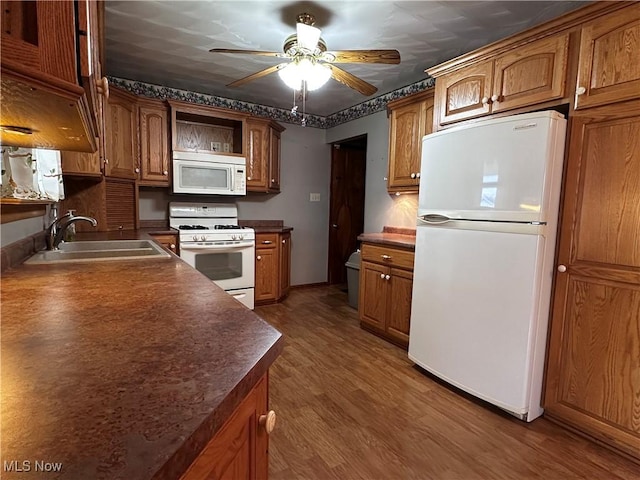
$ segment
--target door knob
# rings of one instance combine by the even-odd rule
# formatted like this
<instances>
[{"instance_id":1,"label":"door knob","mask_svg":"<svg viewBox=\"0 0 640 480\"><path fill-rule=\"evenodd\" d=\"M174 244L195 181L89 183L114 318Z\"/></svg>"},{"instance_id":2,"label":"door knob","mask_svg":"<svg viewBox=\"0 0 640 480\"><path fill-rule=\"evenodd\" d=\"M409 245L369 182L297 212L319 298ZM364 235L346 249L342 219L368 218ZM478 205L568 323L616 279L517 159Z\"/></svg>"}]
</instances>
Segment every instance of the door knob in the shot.
<instances>
[{"instance_id":1,"label":"door knob","mask_svg":"<svg viewBox=\"0 0 640 480\"><path fill-rule=\"evenodd\" d=\"M494 102L495 102L499 100L499 96L495 94L493 96L492 94L491 101Z\"/></svg>"},{"instance_id":2,"label":"door knob","mask_svg":"<svg viewBox=\"0 0 640 480\"><path fill-rule=\"evenodd\" d=\"M581 86L576 89L576 94L581 95L585 94L586 92L586 88Z\"/></svg>"},{"instance_id":3,"label":"door knob","mask_svg":"<svg viewBox=\"0 0 640 480\"><path fill-rule=\"evenodd\" d=\"M385 279L385 275L384 274L380 274L380 278L383 279Z\"/></svg>"},{"instance_id":4,"label":"door knob","mask_svg":"<svg viewBox=\"0 0 640 480\"><path fill-rule=\"evenodd\" d=\"M163 173L164 176L167 176L168 175L168 171L166 170L164 170Z\"/></svg>"},{"instance_id":5,"label":"door knob","mask_svg":"<svg viewBox=\"0 0 640 480\"><path fill-rule=\"evenodd\" d=\"M385 279L388 280L390 279L390 275L385 275Z\"/></svg>"},{"instance_id":6,"label":"door knob","mask_svg":"<svg viewBox=\"0 0 640 480\"><path fill-rule=\"evenodd\" d=\"M416 178L416 174L415 173L411 173L410 176L410 178L414 179Z\"/></svg>"},{"instance_id":7,"label":"door knob","mask_svg":"<svg viewBox=\"0 0 640 480\"><path fill-rule=\"evenodd\" d=\"M274 430L276 422L277 417L275 412L272 410L265 414L260 416L258 421L260 425L264 428L267 434L270 434Z\"/></svg>"},{"instance_id":8,"label":"door knob","mask_svg":"<svg viewBox=\"0 0 640 480\"><path fill-rule=\"evenodd\" d=\"M338 228L338 224L332 224L333 229L334 228Z\"/></svg>"},{"instance_id":9,"label":"door knob","mask_svg":"<svg viewBox=\"0 0 640 480\"><path fill-rule=\"evenodd\" d=\"M483 97L481 101L483 105L487 105L489 101L489 98L485 96L486 97Z\"/></svg>"},{"instance_id":10,"label":"door knob","mask_svg":"<svg viewBox=\"0 0 640 480\"><path fill-rule=\"evenodd\" d=\"M260 260L261 260L262 257L259 255L257 257L258 262Z\"/></svg>"},{"instance_id":11,"label":"door knob","mask_svg":"<svg viewBox=\"0 0 640 480\"><path fill-rule=\"evenodd\" d=\"M565 265L558 265L557 270L558 272L562 273L566 272L567 269Z\"/></svg>"},{"instance_id":12,"label":"door knob","mask_svg":"<svg viewBox=\"0 0 640 480\"><path fill-rule=\"evenodd\" d=\"M420 178L421 176L421 174L420 173L416 173L416 178Z\"/></svg>"}]
</instances>

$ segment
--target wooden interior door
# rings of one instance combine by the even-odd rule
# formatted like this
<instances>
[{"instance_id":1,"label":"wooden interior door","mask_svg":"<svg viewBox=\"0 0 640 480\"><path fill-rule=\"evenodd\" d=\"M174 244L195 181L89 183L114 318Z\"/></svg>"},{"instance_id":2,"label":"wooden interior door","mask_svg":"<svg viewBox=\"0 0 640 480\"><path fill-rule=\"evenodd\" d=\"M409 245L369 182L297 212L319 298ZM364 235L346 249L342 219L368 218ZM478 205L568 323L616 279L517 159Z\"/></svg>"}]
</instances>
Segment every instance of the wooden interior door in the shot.
<instances>
[{"instance_id":1,"label":"wooden interior door","mask_svg":"<svg viewBox=\"0 0 640 480\"><path fill-rule=\"evenodd\" d=\"M341 284L346 282L346 269L345 264L358 245L357 236L363 232L364 226L364 205L365 183L366 153L366 138L348 143L336 144L332 150L330 204L328 279L329 284Z\"/></svg>"},{"instance_id":2,"label":"wooden interior door","mask_svg":"<svg viewBox=\"0 0 640 480\"><path fill-rule=\"evenodd\" d=\"M616 105L572 119L571 134L558 258L558 266L551 325L544 404L545 415L575 427L635 457L640 459L640 274L640 103L633 105Z\"/></svg>"}]
</instances>

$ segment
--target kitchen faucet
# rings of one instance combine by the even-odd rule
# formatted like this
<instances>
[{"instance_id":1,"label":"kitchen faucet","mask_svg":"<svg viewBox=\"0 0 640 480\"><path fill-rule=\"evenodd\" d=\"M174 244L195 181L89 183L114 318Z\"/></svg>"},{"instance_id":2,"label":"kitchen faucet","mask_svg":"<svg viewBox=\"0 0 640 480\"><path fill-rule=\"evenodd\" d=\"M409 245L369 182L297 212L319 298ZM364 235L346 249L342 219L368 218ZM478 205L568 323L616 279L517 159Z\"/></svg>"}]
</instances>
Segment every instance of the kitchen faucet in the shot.
<instances>
[{"instance_id":1,"label":"kitchen faucet","mask_svg":"<svg viewBox=\"0 0 640 480\"><path fill-rule=\"evenodd\" d=\"M97 222L93 217L78 216L74 216L72 212L68 211L65 215L53 221L51 225L47 229L46 243L48 250L58 250L60 244L68 227L79 221L86 221L91 223L94 227L97 226Z\"/></svg>"}]
</instances>

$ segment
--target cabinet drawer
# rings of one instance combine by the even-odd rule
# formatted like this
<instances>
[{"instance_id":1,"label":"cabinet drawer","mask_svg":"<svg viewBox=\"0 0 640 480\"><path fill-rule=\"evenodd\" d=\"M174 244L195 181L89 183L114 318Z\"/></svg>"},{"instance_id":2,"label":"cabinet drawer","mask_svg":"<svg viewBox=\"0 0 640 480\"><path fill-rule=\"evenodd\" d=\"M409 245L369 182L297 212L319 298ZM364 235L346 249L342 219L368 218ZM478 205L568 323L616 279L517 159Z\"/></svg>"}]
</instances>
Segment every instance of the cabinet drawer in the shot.
<instances>
[{"instance_id":1,"label":"cabinet drawer","mask_svg":"<svg viewBox=\"0 0 640 480\"><path fill-rule=\"evenodd\" d=\"M256 235L256 248L260 249L265 248L275 248L278 243L278 233L261 233Z\"/></svg>"},{"instance_id":2,"label":"cabinet drawer","mask_svg":"<svg viewBox=\"0 0 640 480\"><path fill-rule=\"evenodd\" d=\"M364 244L362 248L362 260L374 262L386 265L409 269L413 271L414 259L414 252L407 250L381 245Z\"/></svg>"}]
</instances>

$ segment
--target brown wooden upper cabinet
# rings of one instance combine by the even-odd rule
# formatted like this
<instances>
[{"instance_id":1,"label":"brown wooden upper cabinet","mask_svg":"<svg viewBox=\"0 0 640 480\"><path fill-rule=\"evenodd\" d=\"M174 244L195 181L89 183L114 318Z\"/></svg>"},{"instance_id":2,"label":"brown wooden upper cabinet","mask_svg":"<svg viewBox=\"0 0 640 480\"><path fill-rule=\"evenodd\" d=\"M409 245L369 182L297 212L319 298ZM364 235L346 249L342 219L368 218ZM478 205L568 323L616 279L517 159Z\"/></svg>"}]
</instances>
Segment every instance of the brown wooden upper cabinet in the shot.
<instances>
[{"instance_id":1,"label":"brown wooden upper cabinet","mask_svg":"<svg viewBox=\"0 0 640 480\"><path fill-rule=\"evenodd\" d=\"M170 169L168 107L162 101L138 99L138 110L140 141L140 167L139 184L153 186L169 186Z\"/></svg>"},{"instance_id":2,"label":"brown wooden upper cabinet","mask_svg":"<svg viewBox=\"0 0 640 480\"><path fill-rule=\"evenodd\" d=\"M106 143L105 176L127 179L137 179L140 171L138 159L138 116L135 96L120 90L111 87L106 115Z\"/></svg>"},{"instance_id":3,"label":"brown wooden upper cabinet","mask_svg":"<svg viewBox=\"0 0 640 480\"><path fill-rule=\"evenodd\" d=\"M390 114L390 128L388 182L387 186L390 193L397 192L417 192L419 187L422 137L432 132L433 124L433 108L434 102L433 89L389 102L388 107Z\"/></svg>"},{"instance_id":4,"label":"brown wooden upper cabinet","mask_svg":"<svg viewBox=\"0 0 640 480\"><path fill-rule=\"evenodd\" d=\"M247 176L247 192L255 192L275 193L280 191L280 134L284 129L278 124L272 121L255 118L249 118L246 122L246 129L247 133L245 150L246 154Z\"/></svg>"},{"instance_id":5,"label":"brown wooden upper cabinet","mask_svg":"<svg viewBox=\"0 0 640 480\"><path fill-rule=\"evenodd\" d=\"M575 109L581 109L640 97L640 2L623 9L612 13L606 16L583 24L581 35Z\"/></svg>"},{"instance_id":6,"label":"brown wooden upper cabinet","mask_svg":"<svg viewBox=\"0 0 640 480\"><path fill-rule=\"evenodd\" d=\"M435 101L439 126L480 116L563 98L566 96L566 86L569 40L568 32L547 37L521 45L491 59L472 65L463 67L438 77L436 82Z\"/></svg>"},{"instance_id":7,"label":"brown wooden upper cabinet","mask_svg":"<svg viewBox=\"0 0 640 480\"><path fill-rule=\"evenodd\" d=\"M52 148L72 151L93 152L97 151L98 121L99 109L94 106L95 102L91 92L98 93L98 87L93 76L95 62L91 61L93 53L91 49L100 50L99 41L92 46L87 40L92 25L91 35L98 35L97 16L100 8L86 0L75 2L68 1L56 2L39 0L35 1L1 1L1 18L2 26L0 55L2 70L2 96L1 115L3 124L18 128L15 132L3 129L0 135L0 142L6 145ZM31 131L30 135L19 134L20 129ZM92 78L88 84L83 81L85 75Z\"/></svg>"}]
</instances>

